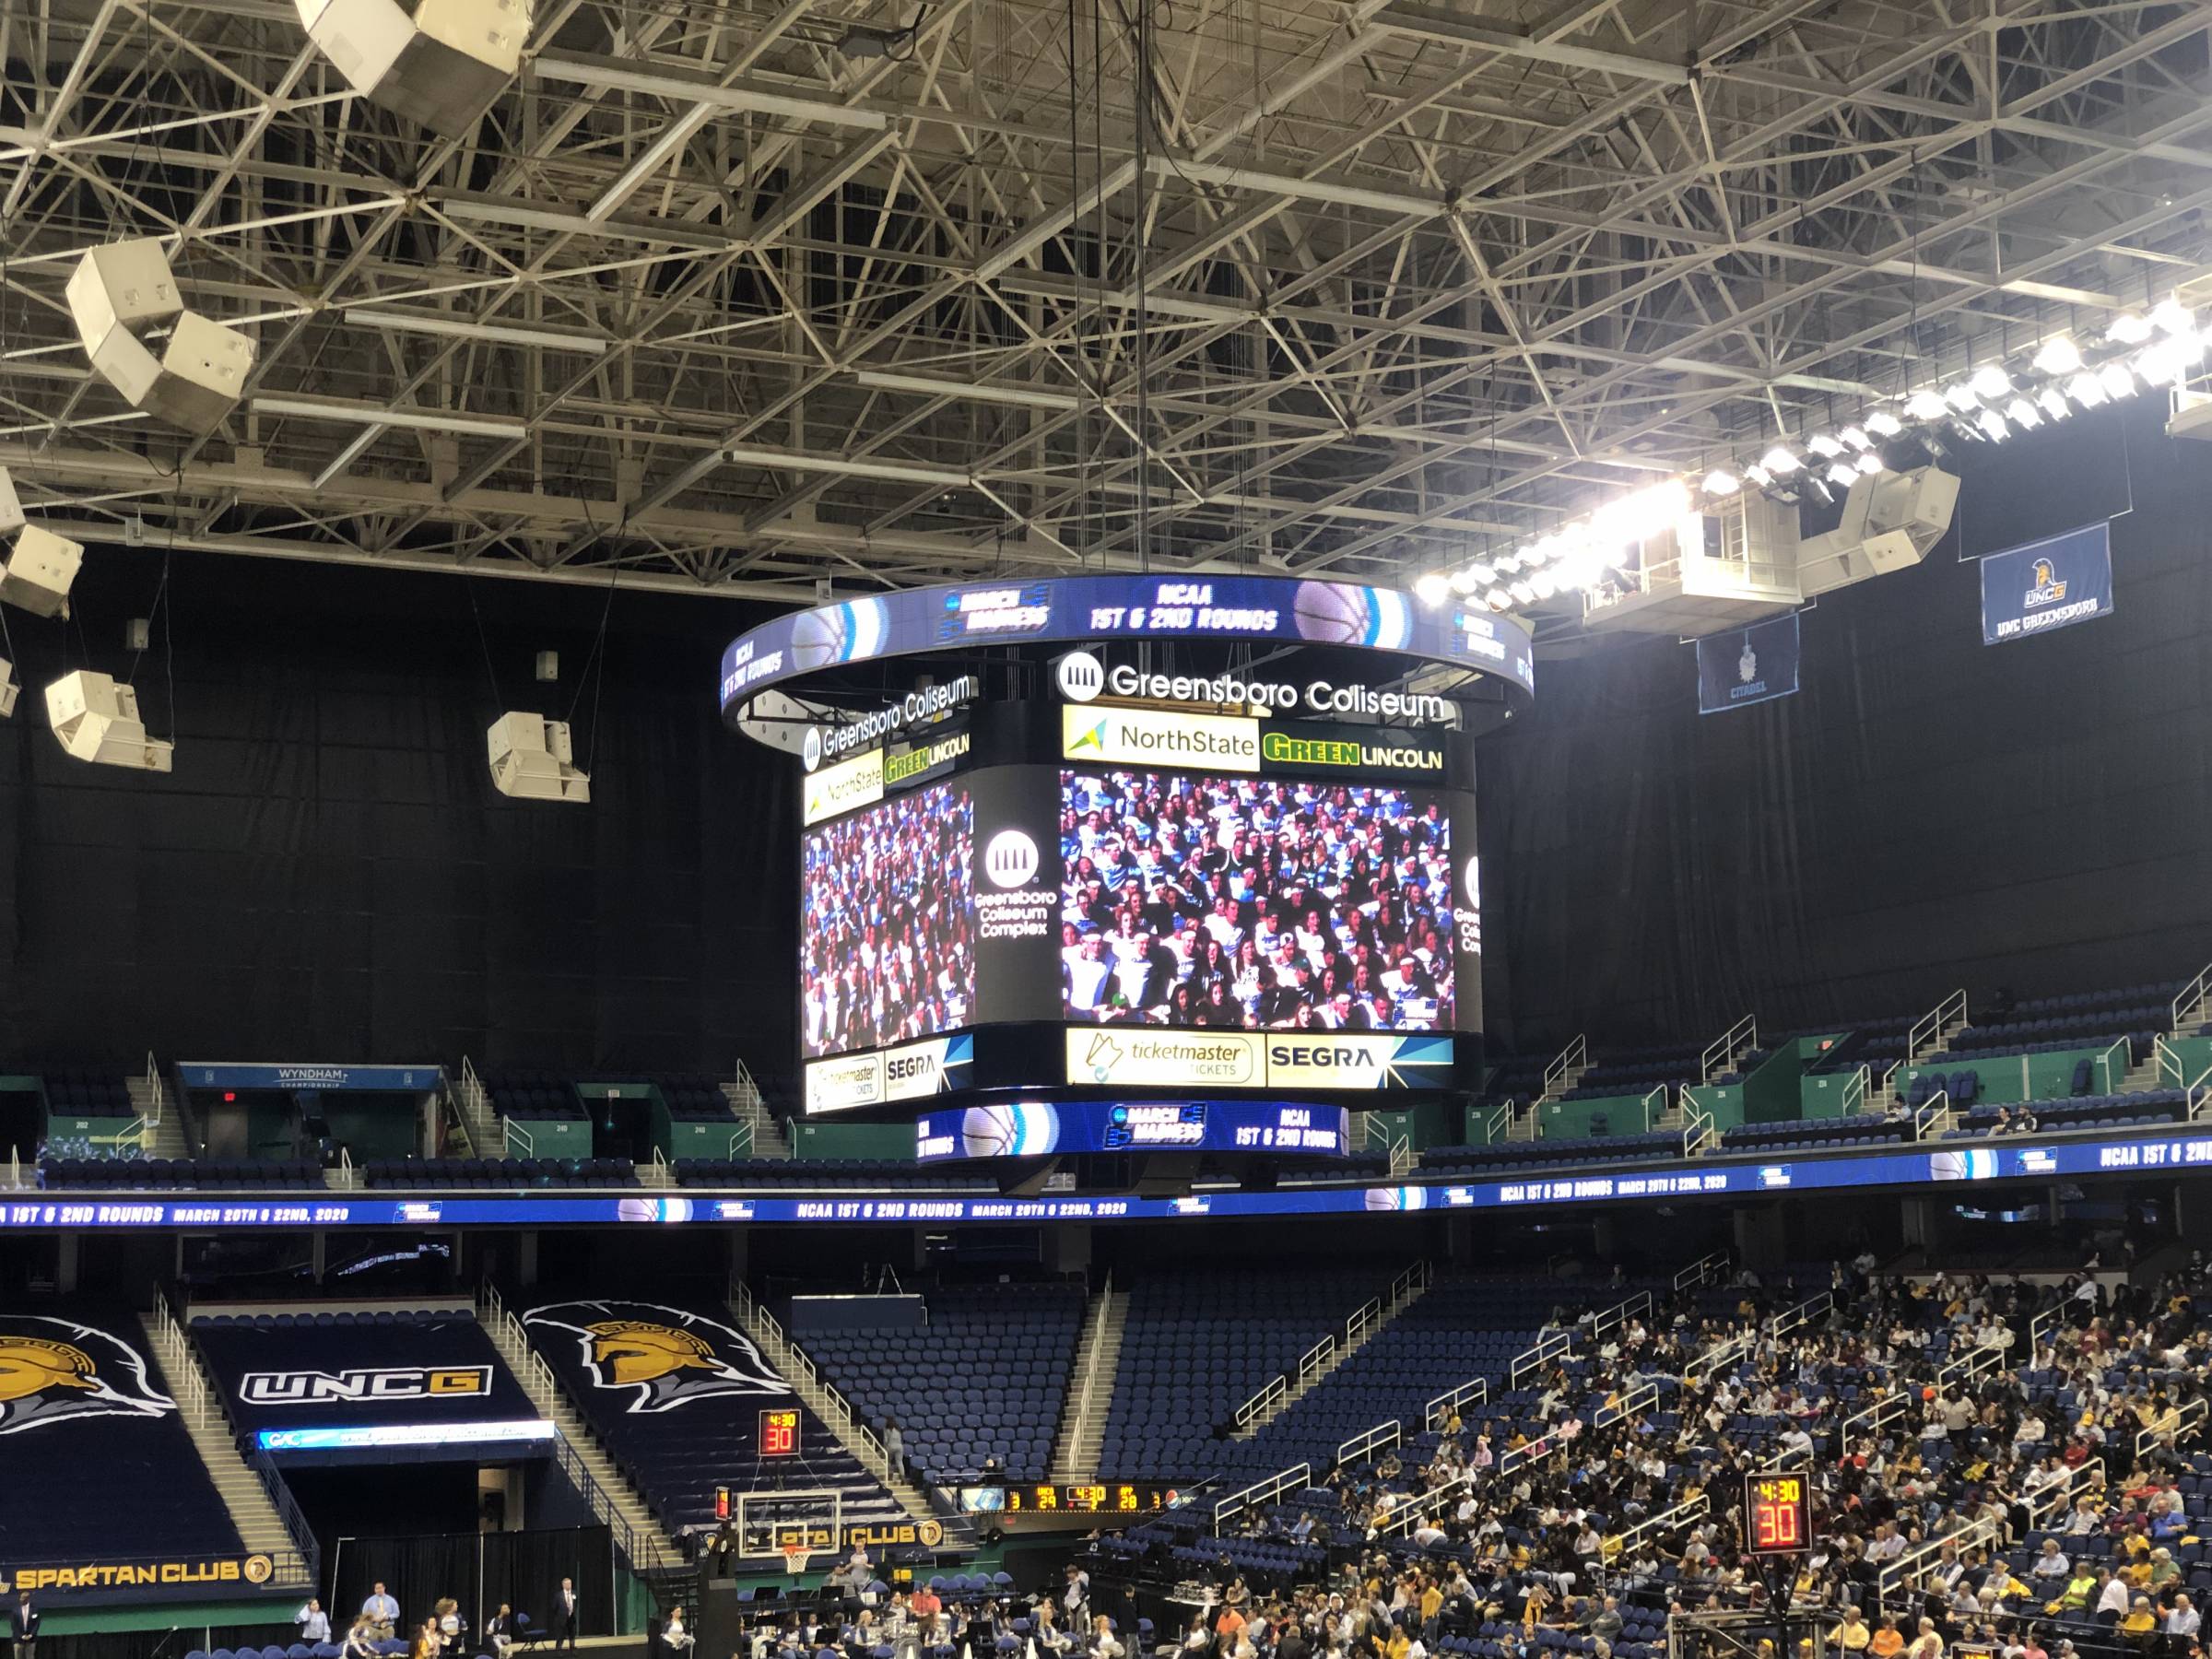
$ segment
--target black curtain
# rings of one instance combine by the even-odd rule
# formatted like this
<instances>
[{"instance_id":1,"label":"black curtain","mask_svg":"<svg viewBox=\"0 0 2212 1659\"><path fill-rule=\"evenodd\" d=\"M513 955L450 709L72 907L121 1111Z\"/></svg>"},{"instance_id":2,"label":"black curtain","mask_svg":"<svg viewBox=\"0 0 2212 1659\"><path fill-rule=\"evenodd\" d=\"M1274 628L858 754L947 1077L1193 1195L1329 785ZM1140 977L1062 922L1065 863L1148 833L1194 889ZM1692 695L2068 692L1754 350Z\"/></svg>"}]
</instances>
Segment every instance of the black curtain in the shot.
<instances>
[{"instance_id":1,"label":"black curtain","mask_svg":"<svg viewBox=\"0 0 2212 1659\"><path fill-rule=\"evenodd\" d=\"M332 1599L334 1628L348 1622L380 1580L403 1608L403 1632L421 1623L441 1597L455 1598L476 1634L504 1600L539 1625L551 1626L558 1586L564 1576L573 1580L580 1596L580 1635L612 1634L614 1608L609 1603L614 1555L610 1530L604 1525L544 1531L343 1539L325 1571L335 1578Z\"/></svg>"},{"instance_id":2,"label":"black curtain","mask_svg":"<svg viewBox=\"0 0 2212 1659\"><path fill-rule=\"evenodd\" d=\"M1494 1046L1547 1052L1579 1032L1615 1045L1713 1036L1748 1011L1768 1030L1924 1009L1954 988L2035 994L2184 978L2203 965L2212 928L2212 449L2164 437L2162 399L2148 397L2030 446L1963 447L1950 464L1964 479L1957 528L1919 567L1825 595L1804 615L1801 693L1713 717L1698 715L1693 652L1669 640L1541 662L1535 709L1481 744L1487 1016ZM2112 512L2115 614L2031 641L1984 647L1979 626L1979 567L1959 552L1996 550L1995 536L2046 535Z\"/></svg>"},{"instance_id":3,"label":"black curtain","mask_svg":"<svg viewBox=\"0 0 2212 1659\"><path fill-rule=\"evenodd\" d=\"M174 773L147 776L68 759L36 711L41 685L74 666L129 676L124 621L148 614L163 559L146 550L93 547L76 584L71 621L16 628L16 676L28 688L18 718L0 724L0 955L10 994L0 1009L0 1052L31 1065L222 1056L564 1065L788 1072L795 1047L795 765L724 729L715 704L719 652L766 607L653 594L600 591L177 553L153 649L136 662L136 684L150 729L178 736ZM484 732L503 705L568 717L594 781L588 807L510 801L490 787ZM603 612L609 615L604 676L583 674ZM559 652L561 678L542 686L532 676L541 648Z\"/></svg>"}]
</instances>

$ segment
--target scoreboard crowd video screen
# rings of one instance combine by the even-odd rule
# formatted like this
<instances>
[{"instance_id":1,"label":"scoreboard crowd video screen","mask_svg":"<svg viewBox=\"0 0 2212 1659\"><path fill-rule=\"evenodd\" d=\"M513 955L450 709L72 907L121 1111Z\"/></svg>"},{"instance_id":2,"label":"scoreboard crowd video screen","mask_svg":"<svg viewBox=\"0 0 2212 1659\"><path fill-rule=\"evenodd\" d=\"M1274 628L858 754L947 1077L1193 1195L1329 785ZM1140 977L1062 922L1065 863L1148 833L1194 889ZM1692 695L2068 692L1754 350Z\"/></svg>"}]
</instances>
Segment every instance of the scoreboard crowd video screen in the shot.
<instances>
[{"instance_id":1,"label":"scoreboard crowd video screen","mask_svg":"<svg viewBox=\"0 0 2212 1659\"><path fill-rule=\"evenodd\" d=\"M1395 785L1118 771L1062 772L1060 795L1062 1016L1069 1021L1253 1030L1432 1031L1454 1029L1456 982L1451 822L1438 795Z\"/></svg>"},{"instance_id":2,"label":"scoreboard crowd video screen","mask_svg":"<svg viewBox=\"0 0 2212 1659\"><path fill-rule=\"evenodd\" d=\"M972 881L973 806L966 787L947 782L900 795L808 830L803 837L800 961L803 1052L809 1058L902 1042L963 1028L974 1016L976 912Z\"/></svg>"}]
</instances>

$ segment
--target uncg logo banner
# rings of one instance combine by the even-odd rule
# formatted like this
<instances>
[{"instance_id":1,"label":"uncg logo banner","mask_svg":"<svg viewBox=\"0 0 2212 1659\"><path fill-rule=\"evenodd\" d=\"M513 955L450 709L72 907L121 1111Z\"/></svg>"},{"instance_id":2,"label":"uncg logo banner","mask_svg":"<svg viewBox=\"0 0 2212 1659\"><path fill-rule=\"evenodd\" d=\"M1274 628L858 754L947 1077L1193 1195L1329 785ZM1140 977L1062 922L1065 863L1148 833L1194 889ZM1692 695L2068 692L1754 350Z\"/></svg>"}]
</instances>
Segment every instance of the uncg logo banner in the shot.
<instances>
[{"instance_id":1,"label":"uncg logo banner","mask_svg":"<svg viewBox=\"0 0 2212 1659\"><path fill-rule=\"evenodd\" d=\"M1696 644L1700 714L1711 714L1795 693L1799 689L1800 616L1796 612L1771 620L1698 639Z\"/></svg>"},{"instance_id":2,"label":"uncg logo banner","mask_svg":"<svg viewBox=\"0 0 2212 1659\"><path fill-rule=\"evenodd\" d=\"M1984 644L2008 642L2112 614L2113 606L2109 520L1984 557L1981 562Z\"/></svg>"}]
</instances>

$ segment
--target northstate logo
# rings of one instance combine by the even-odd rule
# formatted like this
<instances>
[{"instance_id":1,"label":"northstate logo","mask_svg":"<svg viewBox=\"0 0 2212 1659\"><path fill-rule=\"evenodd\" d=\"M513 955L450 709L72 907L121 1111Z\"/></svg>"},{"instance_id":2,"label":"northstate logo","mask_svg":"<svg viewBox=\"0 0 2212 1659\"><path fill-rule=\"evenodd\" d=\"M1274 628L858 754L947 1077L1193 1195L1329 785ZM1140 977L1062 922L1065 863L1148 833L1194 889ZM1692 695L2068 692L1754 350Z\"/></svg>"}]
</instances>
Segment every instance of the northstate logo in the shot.
<instances>
[{"instance_id":1,"label":"northstate logo","mask_svg":"<svg viewBox=\"0 0 2212 1659\"><path fill-rule=\"evenodd\" d=\"M0 1315L0 1435L21 1432L77 1419L110 1416L157 1417L175 1412L175 1402L153 1387L147 1360L134 1347L99 1328L59 1318Z\"/></svg>"},{"instance_id":2,"label":"northstate logo","mask_svg":"<svg viewBox=\"0 0 2212 1659\"><path fill-rule=\"evenodd\" d=\"M578 1358L595 1389L631 1393L629 1414L662 1413L708 1399L738 1396L790 1395L791 1388L770 1369L750 1339L712 1319L662 1305L625 1301L579 1301L544 1306L524 1315L524 1325L542 1332L563 1332L575 1338Z\"/></svg>"}]
</instances>

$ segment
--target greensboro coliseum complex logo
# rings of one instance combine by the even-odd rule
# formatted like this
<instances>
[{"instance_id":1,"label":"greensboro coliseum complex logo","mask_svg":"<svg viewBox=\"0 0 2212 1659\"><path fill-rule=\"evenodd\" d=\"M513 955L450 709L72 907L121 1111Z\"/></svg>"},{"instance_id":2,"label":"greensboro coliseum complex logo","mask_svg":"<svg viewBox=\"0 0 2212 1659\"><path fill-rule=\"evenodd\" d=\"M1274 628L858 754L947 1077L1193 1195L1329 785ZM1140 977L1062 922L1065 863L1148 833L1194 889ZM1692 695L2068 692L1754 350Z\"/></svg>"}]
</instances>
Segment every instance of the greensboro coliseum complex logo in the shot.
<instances>
[{"instance_id":1,"label":"greensboro coliseum complex logo","mask_svg":"<svg viewBox=\"0 0 2212 1659\"><path fill-rule=\"evenodd\" d=\"M569 1333L576 1339L579 1359L595 1389L631 1393L629 1414L661 1413L711 1398L791 1394L792 1389L771 1370L753 1343L738 1332L713 1320L665 1305L628 1301L592 1300L550 1304L525 1314L524 1325Z\"/></svg>"},{"instance_id":2,"label":"greensboro coliseum complex logo","mask_svg":"<svg viewBox=\"0 0 2212 1659\"><path fill-rule=\"evenodd\" d=\"M0 1315L0 1435L28 1431L82 1418L116 1416L156 1417L176 1412L174 1401L153 1387L145 1357L130 1345L95 1327L57 1317Z\"/></svg>"}]
</instances>

